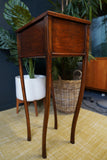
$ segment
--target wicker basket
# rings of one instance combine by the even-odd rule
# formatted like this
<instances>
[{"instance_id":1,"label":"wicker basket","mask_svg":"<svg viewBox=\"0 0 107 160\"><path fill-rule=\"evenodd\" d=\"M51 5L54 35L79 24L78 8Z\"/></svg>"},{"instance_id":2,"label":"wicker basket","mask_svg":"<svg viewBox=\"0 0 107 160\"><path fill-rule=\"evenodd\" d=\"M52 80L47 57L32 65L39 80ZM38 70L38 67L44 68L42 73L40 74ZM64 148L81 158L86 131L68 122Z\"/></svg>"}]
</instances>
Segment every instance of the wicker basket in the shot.
<instances>
[{"instance_id":1,"label":"wicker basket","mask_svg":"<svg viewBox=\"0 0 107 160\"><path fill-rule=\"evenodd\" d=\"M58 81L54 81L53 83L55 98L56 106L57 110L58 110L65 113L73 113L75 110L79 94L81 84L81 80L56 80Z\"/></svg>"}]
</instances>

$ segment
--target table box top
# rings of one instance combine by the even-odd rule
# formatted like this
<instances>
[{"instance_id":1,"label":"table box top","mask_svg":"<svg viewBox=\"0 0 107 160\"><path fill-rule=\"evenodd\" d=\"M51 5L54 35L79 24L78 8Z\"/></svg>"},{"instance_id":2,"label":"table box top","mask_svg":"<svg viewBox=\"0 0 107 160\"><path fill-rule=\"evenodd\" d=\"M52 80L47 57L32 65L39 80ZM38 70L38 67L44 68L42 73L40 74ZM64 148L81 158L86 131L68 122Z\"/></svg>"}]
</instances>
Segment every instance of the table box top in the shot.
<instances>
[{"instance_id":1,"label":"table box top","mask_svg":"<svg viewBox=\"0 0 107 160\"><path fill-rule=\"evenodd\" d=\"M70 16L63 14L50 11L46 11L39 16L34 19L30 22L16 31L17 33L17 41L18 51L19 57L39 57L45 56L50 52L51 52L53 56L60 56L77 55L77 56L81 55L85 55L87 50L87 44L89 41L89 29L90 21Z\"/></svg>"}]
</instances>

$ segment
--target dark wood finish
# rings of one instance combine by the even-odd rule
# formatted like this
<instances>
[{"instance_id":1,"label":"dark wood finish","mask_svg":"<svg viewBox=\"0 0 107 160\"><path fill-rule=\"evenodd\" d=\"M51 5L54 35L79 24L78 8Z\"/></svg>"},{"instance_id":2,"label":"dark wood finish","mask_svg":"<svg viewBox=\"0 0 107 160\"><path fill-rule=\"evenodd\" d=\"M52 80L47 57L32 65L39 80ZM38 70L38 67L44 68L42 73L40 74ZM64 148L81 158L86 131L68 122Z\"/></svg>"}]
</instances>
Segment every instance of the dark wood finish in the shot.
<instances>
[{"instance_id":1,"label":"dark wood finish","mask_svg":"<svg viewBox=\"0 0 107 160\"><path fill-rule=\"evenodd\" d=\"M89 26L85 26L85 37L84 39L86 40L84 45L85 47L85 51L86 55L84 57L83 55L82 66L82 73L81 86L78 100L76 108L73 119L71 130L71 137L70 141L73 145L75 142L75 133L77 121L78 118L81 105L84 93L85 86L86 74L87 65L88 59L89 43Z\"/></svg>"},{"instance_id":2,"label":"dark wood finish","mask_svg":"<svg viewBox=\"0 0 107 160\"><path fill-rule=\"evenodd\" d=\"M44 28L43 24L44 25L43 21L42 21L38 22L39 23L33 25L29 28L26 29L25 32L20 33L21 35L21 54L18 56L23 57L34 57L35 55L35 51L37 54L37 56L43 56L44 54L44 43L43 45L44 41ZM34 42L36 41L37 43ZM32 29L32 33L31 31ZM29 40L30 38L30 42Z\"/></svg>"},{"instance_id":3,"label":"dark wood finish","mask_svg":"<svg viewBox=\"0 0 107 160\"><path fill-rule=\"evenodd\" d=\"M67 54L63 53L58 53L52 52L52 57L56 58L57 57L67 57L71 56L71 53L65 53ZM72 56L85 56L85 53L72 53Z\"/></svg>"},{"instance_id":4,"label":"dark wood finish","mask_svg":"<svg viewBox=\"0 0 107 160\"><path fill-rule=\"evenodd\" d=\"M18 115L19 111L19 105L20 103L24 103L24 101L16 98L16 112ZM35 108L35 115L38 116L37 103L36 101L33 101ZM26 102L28 103L28 107L31 102Z\"/></svg>"},{"instance_id":5,"label":"dark wood finish","mask_svg":"<svg viewBox=\"0 0 107 160\"><path fill-rule=\"evenodd\" d=\"M86 80L87 78L86 83L86 88L91 89L97 90L100 91L107 92L107 57L96 57L96 60L92 60L89 62L88 63L87 73Z\"/></svg>"},{"instance_id":6,"label":"dark wood finish","mask_svg":"<svg viewBox=\"0 0 107 160\"><path fill-rule=\"evenodd\" d=\"M25 112L26 117L27 129L27 140L30 141L31 141L31 135L30 124L29 113L28 109L28 105L26 97L25 88L24 82L23 71L21 58L19 58L19 69L21 81L22 90L24 102Z\"/></svg>"},{"instance_id":7,"label":"dark wood finish","mask_svg":"<svg viewBox=\"0 0 107 160\"><path fill-rule=\"evenodd\" d=\"M46 103L44 115L43 129L42 142L42 157L45 158L47 157L46 152L46 139L47 129L49 114L50 103L51 89L51 70L50 70L52 66L52 53L51 55L52 49L51 51L52 47L51 35L52 33L51 27L52 25L51 17L46 16L44 19L45 25L44 32L45 30L45 46L46 46L45 50L46 48L45 52L47 53L46 56Z\"/></svg>"},{"instance_id":8,"label":"dark wood finish","mask_svg":"<svg viewBox=\"0 0 107 160\"><path fill-rule=\"evenodd\" d=\"M55 53L84 53L84 34L85 36L84 24L70 21L61 19L55 17L55 18L52 19L52 34L53 32L52 39L52 51ZM77 45L74 45L75 44Z\"/></svg>"},{"instance_id":9,"label":"dark wood finish","mask_svg":"<svg viewBox=\"0 0 107 160\"><path fill-rule=\"evenodd\" d=\"M85 32L84 28L86 24L90 24L90 22L89 21L78 18L57 13L51 11L47 11L33 20L29 23L17 31L18 35L17 35L19 42L20 40L19 57L23 58L28 57L42 56L40 57L46 56L46 48L47 46L45 44L45 30L44 32L45 24L44 17L46 17L48 15L52 16L52 27L51 25L52 31L52 35L51 39L52 43L52 52L53 56L64 56L75 55L80 56L81 54L84 55L84 36ZM67 27L67 31L66 29ZM36 52L36 56L35 54Z\"/></svg>"},{"instance_id":10,"label":"dark wood finish","mask_svg":"<svg viewBox=\"0 0 107 160\"><path fill-rule=\"evenodd\" d=\"M54 128L57 129L58 128L57 115L56 108L55 97L54 93L53 80L51 83L52 97L53 104L54 112Z\"/></svg>"},{"instance_id":11,"label":"dark wood finish","mask_svg":"<svg viewBox=\"0 0 107 160\"><path fill-rule=\"evenodd\" d=\"M17 33L19 33L26 29L30 27L39 21L44 20L42 19L48 15L53 16L51 17L56 17L62 19L76 22L81 23L88 25L92 24L90 22L90 21L83 19L75 17L70 16L65 14L61 14L56 12L51 11L47 11L43 13L39 16L34 19L30 22L24 26L17 30Z\"/></svg>"},{"instance_id":12,"label":"dark wood finish","mask_svg":"<svg viewBox=\"0 0 107 160\"><path fill-rule=\"evenodd\" d=\"M57 128L57 118L55 102L54 91L52 85L51 71L52 65L52 57L65 56L82 56L83 58L83 72L80 93L76 109L73 120L71 134L71 143L74 143L76 125L82 100L85 86L85 78L87 62L88 53L89 39L89 28L90 22L86 20L81 19L58 13L53 12L51 11L47 11L41 15L36 18L32 21L17 31L18 47L19 61L19 65L21 66L20 63L20 59L26 57L35 57L37 56L42 57L46 57L46 98L45 105L44 118L43 125L42 146L42 157L45 158L47 157L46 150L46 141L47 129L49 114L51 89L52 89L53 99L54 110L55 124L55 128ZM23 79L22 72L22 67L21 67L20 67L21 81L22 86L25 105L25 110L27 110L26 96L25 96ZM29 129L30 131L29 124L30 123L27 123L28 131L28 135L30 134ZM29 122L28 112L26 111L27 122ZM38 41L38 37L40 32L40 36ZM41 43L41 47L40 49L40 45Z\"/></svg>"}]
</instances>

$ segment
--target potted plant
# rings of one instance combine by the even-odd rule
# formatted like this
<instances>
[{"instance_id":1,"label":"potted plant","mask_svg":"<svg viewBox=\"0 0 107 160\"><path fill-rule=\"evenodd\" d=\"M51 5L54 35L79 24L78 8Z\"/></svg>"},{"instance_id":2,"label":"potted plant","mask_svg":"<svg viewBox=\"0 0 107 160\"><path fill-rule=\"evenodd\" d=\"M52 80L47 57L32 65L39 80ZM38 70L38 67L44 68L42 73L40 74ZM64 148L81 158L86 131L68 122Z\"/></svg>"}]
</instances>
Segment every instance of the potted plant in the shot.
<instances>
[{"instance_id":1,"label":"potted plant","mask_svg":"<svg viewBox=\"0 0 107 160\"><path fill-rule=\"evenodd\" d=\"M68 58L63 57L65 58L58 58L53 60L53 76L55 80L53 84L55 93L55 97L56 105L57 109L63 112L67 113L71 113L75 111L76 106L79 94L81 82L81 71L78 71L78 62L81 61L81 57L72 57ZM98 12L97 11L100 5L100 9L102 9L102 5L101 0L95 0L93 4L93 1L91 0L79 0L81 1L75 0L60 0L62 1L56 0L56 2L55 2L51 0L48 1L52 4L53 8L54 11L69 15L80 18L84 18L87 19L92 20L92 17L96 16ZM89 55L89 59L92 58L94 58L90 53Z\"/></svg>"},{"instance_id":2,"label":"potted plant","mask_svg":"<svg viewBox=\"0 0 107 160\"><path fill-rule=\"evenodd\" d=\"M12 34L8 33L10 32L2 28L0 28L0 49L7 50L9 51L9 55L8 59L16 64L18 64L18 63L17 44L15 31L29 22L33 19L28 7L20 0L9 0L8 3L5 3L5 9L3 15L7 22L12 28ZM28 74L29 75L24 75L25 88L26 92L27 102L32 101L39 100L45 97L46 76L42 75L35 75L34 70L35 72L35 65L36 59L29 58L29 59L24 58L23 60L23 64ZM20 79L20 76L16 76L15 78L16 90L16 98L23 101L22 91Z\"/></svg>"}]
</instances>

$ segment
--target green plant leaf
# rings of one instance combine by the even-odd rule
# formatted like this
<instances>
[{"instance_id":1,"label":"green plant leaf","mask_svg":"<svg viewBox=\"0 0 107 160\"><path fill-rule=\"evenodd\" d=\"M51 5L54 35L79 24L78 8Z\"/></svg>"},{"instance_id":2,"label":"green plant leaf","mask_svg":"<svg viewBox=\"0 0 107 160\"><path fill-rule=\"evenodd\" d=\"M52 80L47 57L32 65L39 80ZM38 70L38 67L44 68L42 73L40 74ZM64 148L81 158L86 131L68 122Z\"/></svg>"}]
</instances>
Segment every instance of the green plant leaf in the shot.
<instances>
[{"instance_id":1,"label":"green plant leaf","mask_svg":"<svg viewBox=\"0 0 107 160\"><path fill-rule=\"evenodd\" d=\"M5 9L3 14L5 19L6 19L7 23L12 26L13 30L16 30L23 26L32 20L32 17L28 7L22 2L19 0L9 0L8 3L5 3Z\"/></svg>"},{"instance_id":2,"label":"green plant leaf","mask_svg":"<svg viewBox=\"0 0 107 160\"><path fill-rule=\"evenodd\" d=\"M10 35L8 31L0 27L0 49L2 49L6 50L4 49L9 50L10 48L9 43L11 40Z\"/></svg>"},{"instance_id":3,"label":"green plant leaf","mask_svg":"<svg viewBox=\"0 0 107 160\"><path fill-rule=\"evenodd\" d=\"M8 24L11 26L14 31L18 29L26 24L32 20L33 18L30 12L28 7L20 0L9 0L6 4L5 2L5 7L3 15ZM16 36L11 36L10 33L2 28L0 28L0 49L5 49L9 50L10 55L6 55L8 56L8 60L14 62L16 64L18 64L18 56ZM35 62L33 65L33 60L31 59L29 64L28 66L28 61L25 57L23 60L23 64L24 64L26 69L30 76L30 77L34 77L34 72Z\"/></svg>"},{"instance_id":4,"label":"green plant leaf","mask_svg":"<svg viewBox=\"0 0 107 160\"><path fill-rule=\"evenodd\" d=\"M61 9L61 4L57 1L59 0L56 0L56 2L51 1L53 0L47 0L51 3L52 7L51 9L57 12L61 13L62 12Z\"/></svg>"},{"instance_id":5,"label":"green plant leaf","mask_svg":"<svg viewBox=\"0 0 107 160\"><path fill-rule=\"evenodd\" d=\"M13 23L15 27L14 27L16 30L23 26L32 20L32 19L31 15L29 11L20 6L16 5L16 7L15 5L13 10L12 8L12 13L14 16L12 18Z\"/></svg>"}]
</instances>

